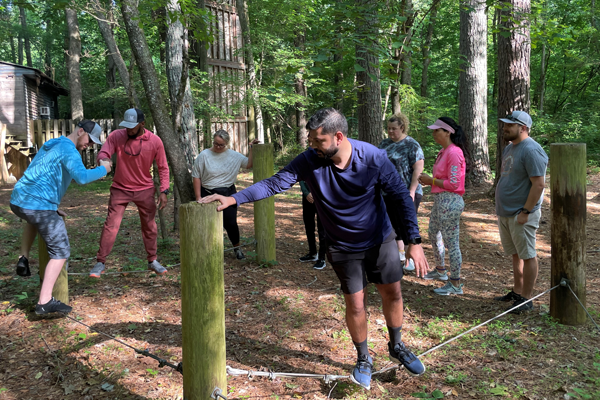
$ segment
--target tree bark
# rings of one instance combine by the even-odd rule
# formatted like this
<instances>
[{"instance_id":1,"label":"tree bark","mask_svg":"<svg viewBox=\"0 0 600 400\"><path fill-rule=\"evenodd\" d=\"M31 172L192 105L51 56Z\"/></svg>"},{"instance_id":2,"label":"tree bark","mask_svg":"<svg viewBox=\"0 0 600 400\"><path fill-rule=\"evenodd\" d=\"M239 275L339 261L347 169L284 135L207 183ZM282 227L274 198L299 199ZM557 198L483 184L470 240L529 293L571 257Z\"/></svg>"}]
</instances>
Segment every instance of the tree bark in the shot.
<instances>
[{"instance_id":1,"label":"tree bark","mask_svg":"<svg viewBox=\"0 0 600 400\"><path fill-rule=\"evenodd\" d=\"M468 181L473 185L480 185L489 178L490 170L488 147L487 116L487 17L485 0L461 0L460 5L460 31L459 50L460 54L459 77L459 121L467 137L470 149L471 169L467 177Z\"/></svg>"},{"instance_id":2,"label":"tree bark","mask_svg":"<svg viewBox=\"0 0 600 400\"><path fill-rule=\"evenodd\" d=\"M254 213L255 235L257 243L257 255L260 261L276 261L275 220L274 196L270 197L254 203ZM259 144L253 146L254 165L253 166L253 184L269 178L273 175L274 162L273 157L274 148L272 144Z\"/></svg>"},{"instance_id":3,"label":"tree bark","mask_svg":"<svg viewBox=\"0 0 600 400\"><path fill-rule=\"evenodd\" d=\"M297 95L302 97L303 100L295 103L296 119L297 130L296 131L296 142L303 150L307 144L307 135L306 124L307 122L305 112L305 100L307 96L306 87L304 83L303 76L304 69L300 69L295 77L295 90ZM305 51L305 36L304 32L298 32L295 38L295 47L300 51Z\"/></svg>"},{"instance_id":4,"label":"tree bark","mask_svg":"<svg viewBox=\"0 0 600 400\"><path fill-rule=\"evenodd\" d=\"M413 35L414 15L412 0L403 0L404 6L403 14L407 18L402 28L405 38L404 40L406 44L410 44ZM412 81L412 51L408 50L403 45L401 56L401 84L406 85L411 85Z\"/></svg>"},{"instance_id":5,"label":"tree bark","mask_svg":"<svg viewBox=\"0 0 600 400\"><path fill-rule=\"evenodd\" d=\"M26 13L25 9L21 6L19 6L20 14L20 19L23 38L24 45L27 64L28 67L33 67L31 52L31 46L30 44L28 28L27 29Z\"/></svg>"},{"instance_id":6,"label":"tree bark","mask_svg":"<svg viewBox=\"0 0 600 400\"><path fill-rule=\"evenodd\" d=\"M546 84L546 76L548 64L550 53L547 49L547 46L544 42L542 45L542 52L540 70L540 76L538 86L537 95L538 111L543 114L544 111L545 90Z\"/></svg>"},{"instance_id":7,"label":"tree bark","mask_svg":"<svg viewBox=\"0 0 600 400\"><path fill-rule=\"evenodd\" d=\"M384 139L383 130L379 62L379 58L375 51L378 45L378 37L379 31L377 15L377 8L378 2L374 0L357 0L357 4L361 12L356 21L356 32L360 40L355 47L357 63L359 67L356 74L357 94L358 139L376 145Z\"/></svg>"},{"instance_id":8,"label":"tree bark","mask_svg":"<svg viewBox=\"0 0 600 400\"><path fill-rule=\"evenodd\" d=\"M14 37L10 35L9 39L11 51L11 62L13 63L17 63L17 58L15 46L14 41Z\"/></svg>"},{"instance_id":9,"label":"tree bark","mask_svg":"<svg viewBox=\"0 0 600 400\"><path fill-rule=\"evenodd\" d=\"M420 91L422 97L428 97L428 68L431 62L430 51L437 14L441 4L439 1L434 3L431 12L429 22L427 28L427 32L425 36L425 41L422 47L422 58L423 60L422 75Z\"/></svg>"},{"instance_id":10,"label":"tree bark","mask_svg":"<svg viewBox=\"0 0 600 400\"><path fill-rule=\"evenodd\" d=\"M99 0L94 0L93 7L94 5L96 18L100 31L109 52L109 55L112 59L117 69L122 82L128 95L130 106L133 107L140 108L140 102L137 94L134 85L130 83L129 72L114 38L113 28L113 24L109 23L108 15L112 14L104 11Z\"/></svg>"},{"instance_id":11,"label":"tree bark","mask_svg":"<svg viewBox=\"0 0 600 400\"><path fill-rule=\"evenodd\" d=\"M139 27L139 14L136 0L121 0L121 8L124 22L131 48L139 69L141 78L157 132L164 144L168 161L177 187L181 196L182 203L187 203L195 199L192 183L192 178L185 159L185 155L179 144L179 138L174 130L166 107L166 103L160 88L160 84L143 30Z\"/></svg>"},{"instance_id":12,"label":"tree bark","mask_svg":"<svg viewBox=\"0 0 600 400\"><path fill-rule=\"evenodd\" d=\"M176 133L179 137L180 144L185 155L185 159L189 170L191 170L195 159L198 154L197 136L193 100L188 74L189 63L188 50L188 33L181 21L181 10L178 0L169 0L167 6L168 16L175 16L168 23L166 34L166 46L165 50L166 66L166 72L170 96L173 125Z\"/></svg>"},{"instance_id":13,"label":"tree bark","mask_svg":"<svg viewBox=\"0 0 600 400\"><path fill-rule=\"evenodd\" d=\"M21 28L18 33L18 39L17 37L18 47L17 45L18 51L17 55L18 57L18 63L19 65L23 65L24 54L23 43L23 32Z\"/></svg>"},{"instance_id":14,"label":"tree bark","mask_svg":"<svg viewBox=\"0 0 600 400\"><path fill-rule=\"evenodd\" d=\"M84 117L80 68L81 46L81 41L76 10L65 8L66 21L68 30L69 44L67 59L67 66L69 83L71 106L71 118L76 122L81 121Z\"/></svg>"},{"instance_id":15,"label":"tree bark","mask_svg":"<svg viewBox=\"0 0 600 400\"><path fill-rule=\"evenodd\" d=\"M530 112L530 54L531 50L529 16L531 8L530 0L511 0L504 4L500 12L499 25L499 34L497 40L498 52L497 56L498 62L498 95L497 114L500 119L515 110ZM503 135L503 123L498 121L496 161L496 172L494 184L494 189L500 177L502 158L502 153L506 145Z\"/></svg>"},{"instance_id":16,"label":"tree bark","mask_svg":"<svg viewBox=\"0 0 600 400\"><path fill-rule=\"evenodd\" d=\"M242 32L247 76L248 84L250 88L251 99L250 103L254 106L256 127L255 137L264 143L264 128L262 112L259 100L258 88L256 80L256 72L252 50L252 46L246 1L244 0L236 0L236 7Z\"/></svg>"}]
</instances>

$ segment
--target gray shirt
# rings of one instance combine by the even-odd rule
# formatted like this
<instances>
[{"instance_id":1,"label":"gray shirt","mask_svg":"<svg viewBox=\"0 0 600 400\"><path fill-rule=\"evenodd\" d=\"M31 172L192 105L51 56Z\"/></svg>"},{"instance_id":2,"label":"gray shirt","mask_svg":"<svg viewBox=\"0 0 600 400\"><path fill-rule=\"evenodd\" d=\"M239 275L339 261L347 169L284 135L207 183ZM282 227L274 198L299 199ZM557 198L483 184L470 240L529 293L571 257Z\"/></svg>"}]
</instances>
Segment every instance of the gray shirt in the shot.
<instances>
[{"instance_id":1,"label":"gray shirt","mask_svg":"<svg viewBox=\"0 0 600 400\"><path fill-rule=\"evenodd\" d=\"M390 139L385 139L379 144L379 148L386 150L389 159L393 163L402 179L407 187L410 188L412 181L412 176L414 171L413 167L416 162L420 160L424 160L424 154L420 145L416 140L409 136L407 136L402 140L395 142ZM422 185L418 184L415 193L423 195Z\"/></svg>"},{"instance_id":2,"label":"gray shirt","mask_svg":"<svg viewBox=\"0 0 600 400\"><path fill-rule=\"evenodd\" d=\"M532 184L530 180L531 177L545 177L548 160L548 156L539 144L531 138L527 138L516 145L509 144L505 149L502 156L502 163L501 176L496 189L495 200L496 198L496 215L503 217L510 217L516 215L524 206L527 200ZM543 198L543 193L534 208L530 211L535 211L540 208Z\"/></svg>"},{"instance_id":3,"label":"gray shirt","mask_svg":"<svg viewBox=\"0 0 600 400\"><path fill-rule=\"evenodd\" d=\"M205 149L199 154L194 162L192 173L192 177L201 179L202 187L210 190L216 188L229 187L235 183L240 168L246 168L248 164L248 158L242 154L230 149L218 154L210 149Z\"/></svg>"}]
</instances>

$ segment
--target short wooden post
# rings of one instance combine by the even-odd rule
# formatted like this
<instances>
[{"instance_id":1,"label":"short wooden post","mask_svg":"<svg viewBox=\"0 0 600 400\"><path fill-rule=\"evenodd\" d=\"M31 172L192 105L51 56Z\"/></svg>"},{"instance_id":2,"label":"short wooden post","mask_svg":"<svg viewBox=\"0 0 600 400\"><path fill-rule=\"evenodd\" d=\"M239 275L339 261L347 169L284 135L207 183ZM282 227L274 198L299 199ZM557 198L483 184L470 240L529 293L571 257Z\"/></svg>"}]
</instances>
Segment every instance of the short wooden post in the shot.
<instances>
[{"instance_id":1,"label":"short wooden post","mask_svg":"<svg viewBox=\"0 0 600 400\"><path fill-rule=\"evenodd\" d=\"M10 176L7 167L5 158L6 136L7 128L6 130L6 125L0 122L0 184L4 184L8 183Z\"/></svg>"},{"instance_id":2,"label":"short wooden post","mask_svg":"<svg viewBox=\"0 0 600 400\"><path fill-rule=\"evenodd\" d=\"M68 275L67 276L68 260L67 260L58 277L53 287L52 296L65 304L69 304ZM46 267L50 259L46 244L42 237L38 233L38 251L39 267L40 285L43 281Z\"/></svg>"},{"instance_id":3,"label":"short wooden post","mask_svg":"<svg viewBox=\"0 0 600 400\"><path fill-rule=\"evenodd\" d=\"M186 400L209 399L216 386L225 394L227 393L224 289L224 269L223 223L222 214L216 211L217 203L203 204L193 202L179 206L180 230L181 290L182 310L183 396Z\"/></svg>"},{"instance_id":4,"label":"short wooden post","mask_svg":"<svg viewBox=\"0 0 600 400\"><path fill-rule=\"evenodd\" d=\"M551 145L550 159L551 203L552 224L551 231L551 287L558 285L563 278L568 279L570 286L584 305L586 304L586 277L585 273L586 249L586 145L582 143L561 143ZM550 314L560 322L567 325L580 325L585 323L587 319L586 313L567 287L559 287L550 293Z\"/></svg>"},{"instance_id":5,"label":"short wooden post","mask_svg":"<svg viewBox=\"0 0 600 400\"><path fill-rule=\"evenodd\" d=\"M257 242L257 252L259 261L276 261L275 230L275 226L274 197L270 197L254 203L254 216L255 238ZM272 176L274 168L273 151L273 144L257 144L252 147L253 153L253 181L256 183Z\"/></svg>"}]
</instances>

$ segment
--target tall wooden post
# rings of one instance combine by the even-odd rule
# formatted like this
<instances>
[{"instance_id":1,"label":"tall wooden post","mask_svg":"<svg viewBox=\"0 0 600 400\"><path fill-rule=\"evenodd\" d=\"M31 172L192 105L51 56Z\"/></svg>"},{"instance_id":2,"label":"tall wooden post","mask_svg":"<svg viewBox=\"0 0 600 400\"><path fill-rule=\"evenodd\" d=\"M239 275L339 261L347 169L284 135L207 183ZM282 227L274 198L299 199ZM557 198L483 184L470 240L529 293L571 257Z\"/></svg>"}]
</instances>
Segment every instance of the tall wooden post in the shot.
<instances>
[{"instance_id":1,"label":"tall wooden post","mask_svg":"<svg viewBox=\"0 0 600 400\"><path fill-rule=\"evenodd\" d=\"M8 183L9 179L9 175L4 155L5 154L6 140L5 142L6 136L6 131L7 133L6 125L0 122L0 184L4 184Z\"/></svg>"},{"instance_id":2,"label":"tall wooden post","mask_svg":"<svg viewBox=\"0 0 600 400\"><path fill-rule=\"evenodd\" d=\"M67 271L68 267L68 260L67 260L58 277L53 287L52 296L63 303L69 305L68 273ZM42 237L38 233L38 251L39 267L40 285L43 281L46 267L50 259L46 244Z\"/></svg>"},{"instance_id":3,"label":"tall wooden post","mask_svg":"<svg viewBox=\"0 0 600 400\"><path fill-rule=\"evenodd\" d=\"M184 396L185 400L209 399L215 388L220 388L223 393L227 393L224 288L224 258L222 213L215 211L218 203L202 204L193 202L179 206L180 228L180 248L182 297L183 377Z\"/></svg>"},{"instance_id":4,"label":"tall wooden post","mask_svg":"<svg viewBox=\"0 0 600 400\"><path fill-rule=\"evenodd\" d=\"M585 276L586 246L586 145L578 143L551 144L551 152L550 156L552 225L551 232L551 287L559 284L563 278L568 279L570 286L584 305L586 304L586 280ZM562 324L571 325L577 325L584 324L587 319L585 312L567 287L559 287L551 292L550 299L550 314Z\"/></svg>"},{"instance_id":5,"label":"tall wooden post","mask_svg":"<svg viewBox=\"0 0 600 400\"><path fill-rule=\"evenodd\" d=\"M273 196L254 203L254 215L255 237L257 244L257 252L259 260L272 261L276 261L275 232L275 223L274 200ZM273 151L273 144L257 144L252 147L253 153L253 181L256 183L272 176L274 168Z\"/></svg>"}]
</instances>

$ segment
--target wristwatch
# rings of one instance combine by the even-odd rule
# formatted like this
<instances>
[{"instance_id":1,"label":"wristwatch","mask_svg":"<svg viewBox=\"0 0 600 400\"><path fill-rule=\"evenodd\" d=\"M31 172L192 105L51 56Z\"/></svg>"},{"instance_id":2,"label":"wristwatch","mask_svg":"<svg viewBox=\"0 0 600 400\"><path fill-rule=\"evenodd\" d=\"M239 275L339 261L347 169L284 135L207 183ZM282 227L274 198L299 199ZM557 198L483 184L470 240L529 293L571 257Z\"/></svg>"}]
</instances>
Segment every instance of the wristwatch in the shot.
<instances>
[{"instance_id":1,"label":"wristwatch","mask_svg":"<svg viewBox=\"0 0 600 400\"><path fill-rule=\"evenodd\" d=\"M169 195L170 191L168 188L167 189L161 192L162 193L166 194L164 195Z\"/></svg>"},{"instance_id":2,"label":"wristwatch","mask_svg":"<svg viewBox=\"0 0 600 400\"><path fill-rule=\"evenodd\" d=\"M421 244L422 242L420 235L410 239L408 239L407 244Z\"/></svg>"},{"instance_id":3,"label":"wristwatch","mask_svg":"<svg viewBox=\"0 0 600 400\"><path fill-rule=\"evenodd\" d=\"M521 211L525 214L531 214L531 211L527 210L526 208L522 208Z\"/></svg>"}]
</instances>

